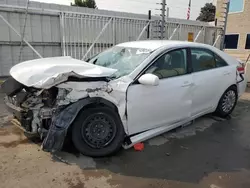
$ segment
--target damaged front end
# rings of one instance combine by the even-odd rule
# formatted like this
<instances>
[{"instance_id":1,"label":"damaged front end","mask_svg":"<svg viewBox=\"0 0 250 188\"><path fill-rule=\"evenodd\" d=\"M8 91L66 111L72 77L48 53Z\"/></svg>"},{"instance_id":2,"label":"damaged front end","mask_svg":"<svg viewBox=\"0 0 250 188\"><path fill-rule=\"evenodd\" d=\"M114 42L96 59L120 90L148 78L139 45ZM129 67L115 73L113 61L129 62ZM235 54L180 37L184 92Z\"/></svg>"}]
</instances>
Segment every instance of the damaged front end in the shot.
<instances>
[{"instance_id":1,"label":"damaged front end","mask_svg":"<svg viewBox=\"0 0 250 188\"><path fill-rule=\"evenodd\" d=\"M81 109L88 104L96 104L101 103L116 109L120 116L124 126L125 132L127 132L125 112L126 106L126 90L131 81L130 79L118 80L120 79L112 80L110 78L117 70L103 67L88 63L68 57L57 57L53 58L46 58L24 62L16 65L10 69L10 73L11 77L2 84L1 89L6 94L5 101L7 107L13 114L16 119L20 122L19 127L23 129L26 133L35 136L39 136L43 141L42 148L47 151L56 151L61 149L69 127L73 122Z\"/></svg>"},{"instance_id":2,"label":"damaged front end","mask_svg":"<svg viewBox=\"0 0 250 188\"><path fill-rule=\"evenodd\" d=\"M38 136L43 139L47 133L51 123L53 114L54 114L57 108L56 103L59 97L58 92L59 89L55 87L49 89L43 90L25 86L17 81L11 77L6 81L2 84L1 88L6 95L4 99L6 105L8 109L20 123L21 128L28 134L34 136Z\"/></svg>"},{"instance_id":3,"label":"damaged front end","mask_svg":"<svg viewBox=\"0 0 250 188\"><path fill-rule=\"evenodd\" d=\"M12 77L2 84L2 90L6 93L5 102L10 112L12 112L15 118L20 122L19 127L27 133L28 135L40 137L43 141L42 146L43 150L51 152L61 150L69 127L75 119L80 111L86 106L90 104L103 104L115 109L119 106L119 115L125 114L125 92L121 92L120 98L113 90L110 86L106 78L90 79L91 78L83 79L77 79L73 81L69 79L65 82L47 89L39 89L31 87L28 87L18 82Z\"/></svg>"}]
</instances>

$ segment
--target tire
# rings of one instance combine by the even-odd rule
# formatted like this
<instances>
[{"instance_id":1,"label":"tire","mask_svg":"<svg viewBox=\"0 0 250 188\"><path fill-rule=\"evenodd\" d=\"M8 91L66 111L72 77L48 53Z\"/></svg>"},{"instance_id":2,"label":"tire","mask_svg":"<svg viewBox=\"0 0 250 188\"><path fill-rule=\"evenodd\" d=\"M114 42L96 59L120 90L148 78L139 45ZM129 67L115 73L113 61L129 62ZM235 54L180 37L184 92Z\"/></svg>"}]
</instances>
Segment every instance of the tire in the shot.
<instances>
[{"instance_id":1,"label":"tire","mask_svg":"<svg viewBox=\"0 0 250 188\"><path fill-rule=\"evenodd\" d=\"M125 137L124 129L122 123L118 114L111 109L107 107L99 107L95 108L91 108L81 111L74 122L72 126L72 140L77 150L83 154L88 156L95 157L102 157L110 155L118 151L121 147Z\"/></svg>"},{"instance_id":2,"label":"tire","mask_svg":"<svg viewBox=\"0 0 250 188\"><path fill-rule=\"evenodd\" d=\"M221 117L224 118L229 115L231 114L235 107L237 103L238 96L237 89L235 86L231 86L233 87L228 88L221 97L216 110L216 114Z\"/></svg>"}]
</instances>

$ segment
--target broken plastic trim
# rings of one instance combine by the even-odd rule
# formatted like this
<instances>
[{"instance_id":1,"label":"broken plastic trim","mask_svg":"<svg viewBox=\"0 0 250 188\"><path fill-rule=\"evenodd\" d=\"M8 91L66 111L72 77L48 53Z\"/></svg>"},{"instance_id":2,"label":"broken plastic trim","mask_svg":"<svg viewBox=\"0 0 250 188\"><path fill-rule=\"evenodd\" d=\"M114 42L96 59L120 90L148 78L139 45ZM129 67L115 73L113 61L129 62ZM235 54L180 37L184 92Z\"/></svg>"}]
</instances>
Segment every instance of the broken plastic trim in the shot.
<instances>
[{"instance_id":1,"label":"broken plastic trim","mask_svg":"<svg viewBox=\"0 0 250 188\"><path fill-rule=\"evenodd\" d=\"M111 102L106 100L107 99L99 98L85 98L83 99L78 101L67 106L62 107L58 109L54 116L52 118L52 122L48 133L42 144L42 149L49 152L53 152L61 150L63 146L65 138L67 134L68 129L70 126L74 121L81 110L86 106L90 104L103 104L108 106L112 108L114 108L114 106Z\"/></svg>"}]
</instances>

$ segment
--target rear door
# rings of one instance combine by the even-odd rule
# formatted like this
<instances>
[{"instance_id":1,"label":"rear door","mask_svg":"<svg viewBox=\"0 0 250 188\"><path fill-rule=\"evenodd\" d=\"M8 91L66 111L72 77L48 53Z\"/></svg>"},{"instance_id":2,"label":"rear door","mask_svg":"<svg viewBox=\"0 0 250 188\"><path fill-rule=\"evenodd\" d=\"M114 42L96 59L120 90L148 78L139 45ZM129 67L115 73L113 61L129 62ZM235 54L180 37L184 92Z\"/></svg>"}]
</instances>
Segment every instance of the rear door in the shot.
<instances>
[{"instance_id":1,"label":"rear door","mask_svg":"<svg viewBox=\"0 0 250 188\"><path fill-rule=\"evenodd\" d=\"M233 72L232 66L229 66L220 56L216 54L212 51L208 49L200 48L191 48L190 51L192 62L192 76L194 84L193 88L192 107L192 116L195 116L213 111L217 106L219 100L222 95L227 88L233 83L233 79L235 79L235 69Z\"/></svg>"}]
</instances>

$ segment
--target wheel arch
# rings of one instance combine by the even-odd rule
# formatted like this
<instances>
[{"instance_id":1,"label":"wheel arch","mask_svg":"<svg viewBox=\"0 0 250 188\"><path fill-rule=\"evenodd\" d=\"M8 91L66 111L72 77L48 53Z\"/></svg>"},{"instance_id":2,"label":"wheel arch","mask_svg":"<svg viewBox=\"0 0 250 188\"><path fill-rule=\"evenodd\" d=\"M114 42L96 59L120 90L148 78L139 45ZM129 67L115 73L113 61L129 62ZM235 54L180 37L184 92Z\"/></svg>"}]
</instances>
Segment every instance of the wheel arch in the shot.
<instances>
[{"instance_id":1,"label":"wheel arch","mask_svg":"<svg viewBox=\"0 0 250 188\"><path fill-rule=\"evenodd\" d=\"M100 106L102 106L103 108L103 106L111 108L113 110L118 113L119 112L117 106L113 103L112 102L100 97L94 97L93 98L89 98L85 99L87 100L85 105L82 107L81 111L89 108L94 108Z\"/></svg>"},{"instance_id":2,"label":"wheel arch","mask_svg":"<svg viewBox=\"0 0 250 188\"><path fill-rule=\"evenodd\" d=\"M237 99L238 97L238 88L236 84L232 84L232 85L228 87L225 91L227 91L229 89L234 89L236 91ZM224 92L222 95L223 97Z\"/></svg>"},{"instance_id":3,"label":"wheel arch","mask_svg":"<svg viewBox=\"0 0 250 188\"><path fill-rule=\"evenodd\" d=\"M238 90L238 88L236 84L233 84L226 89L227 90L230 88L234 88L237 92Z\"/></svg>"},{"instance_id":4,"label":"wheel arch","mask_svg":"<svg viewBox=\"0 0 250 188\"><path fill-rule=\"evenodd\" d=\"M235 104L237 104L238 94L238 88L236 84L233 84L231 85L225 89L225 90L222 95L221 95L219 99L216 107L215 114L220 115L218 116L223 117L227 115L221 115L221 113L219 109L220 103L222 99L222 98L226 92L230 89L234 90L236 95L236 100ZM235 106L234 106L232 110L233 110ZM229 113L230 114L232 111Z\"/></svg>"},{"instance_id":5,"label":"wheel arch","mask_svg":"<svg viewBox=\"0 0 250 188\"><path fill-rule=\"evenodd\" d=\"M92 98L85 98L78 101L67 106L63 109L62 109L53 116L53 121L51 125L48 133L42 144L42 148L47 151L57 151L61 150L62 147L66 136L69 130L70 131L71 131L72 125L76 118L82 110L85 110L92 107L101 106L105 106L112 109L117 113L119 117L121 122L122 122L119 114L117 106L111 102L103 98L99 97L94 97ZM124 126L123 127L125 130Z\"/></svg>"},{"instance_id":6,"label":"wheel arch","mask_svg":"<svg viewBox=\"0 0 250 188\"><path fill-rule=\"evenodd\" d=\"M116 105L110 101L109 101L106 99L99 97L94 97L90 98L87 98L83 99L84 103L81 108L77 113L76 117L75 117L74 121L73 120L69 126L69 130L70 129L72 128L72 124L73 124L77 116L83 111L91 108L103 107L107 107L111 109L117 113L119 117L120 117L118 109ZM121 119L120 120L121 122Z\"/></svg>"}]
</instances>

